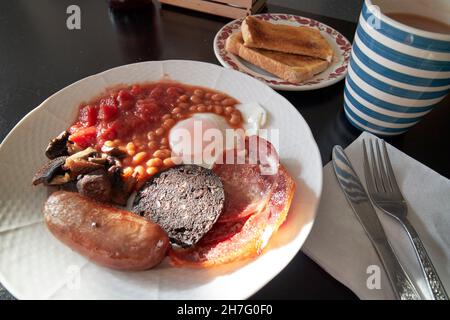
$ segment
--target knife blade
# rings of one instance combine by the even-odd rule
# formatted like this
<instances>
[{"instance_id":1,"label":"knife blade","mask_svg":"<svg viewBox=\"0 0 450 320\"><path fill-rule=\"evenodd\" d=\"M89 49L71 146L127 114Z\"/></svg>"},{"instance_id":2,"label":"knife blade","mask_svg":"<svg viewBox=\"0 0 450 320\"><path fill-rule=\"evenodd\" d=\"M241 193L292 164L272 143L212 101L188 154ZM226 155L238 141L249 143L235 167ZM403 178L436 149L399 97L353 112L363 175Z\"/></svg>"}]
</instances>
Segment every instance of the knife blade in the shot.
<instances>
[{"instance_id":1,"label":"knife blade","mask_svg":"<svg viewBox=\"0 0 450 320\"><path fill-rule=\"evenodd\" d=\"M334 146L332 154L332 162L337 179L353 211L364 229L376 251L383 265L389 280L397 299L406 300L420 300L421 298L409 277L401 265L388 240L384 230L372 204L367 194L343 149L339 146Z\"/></svg>"}]
</instances>

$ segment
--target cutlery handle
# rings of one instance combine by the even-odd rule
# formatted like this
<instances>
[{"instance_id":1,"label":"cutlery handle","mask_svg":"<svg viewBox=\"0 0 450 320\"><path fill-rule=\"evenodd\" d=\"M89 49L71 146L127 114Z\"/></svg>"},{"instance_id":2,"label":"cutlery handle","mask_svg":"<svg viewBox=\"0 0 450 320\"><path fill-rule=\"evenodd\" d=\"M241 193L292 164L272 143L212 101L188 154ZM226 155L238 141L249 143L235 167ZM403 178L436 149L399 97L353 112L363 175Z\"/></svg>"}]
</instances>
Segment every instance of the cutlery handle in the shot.
<instances>
[{"instance_id":1,"label":"cutlery handle","mask_svg":"<svg viewBox=\"0 0 450 320\"><path fill-rule=\"evenodd\" d=\"M379 244L376 248L383 263L389 279L391 284L398 299L403 300L420 300L421 298L412 282L399 262L397 257L388 241L384 239L380 239Z\"/></svg>"},{"instance_id":2,"label":"cutlery handle","mask_svg":"<svg viewBox=\"0 0 450 320\"><path fill-rule=\"evenodd\" d=\"M425 275L435 300L450 300L441 281L427 252L419 236L414 228L407 219L403 219L403 223L408 234L412 242L423 271Z\"/></svg>"}]
</instances>

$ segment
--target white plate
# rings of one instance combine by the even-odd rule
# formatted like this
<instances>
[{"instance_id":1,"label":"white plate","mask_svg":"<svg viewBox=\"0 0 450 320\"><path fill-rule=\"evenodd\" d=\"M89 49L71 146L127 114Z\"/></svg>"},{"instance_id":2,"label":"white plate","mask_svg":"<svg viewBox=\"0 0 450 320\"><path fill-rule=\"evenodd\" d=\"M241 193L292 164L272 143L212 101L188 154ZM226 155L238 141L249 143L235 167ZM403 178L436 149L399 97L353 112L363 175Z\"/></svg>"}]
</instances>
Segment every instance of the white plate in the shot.
<instances>
[{"instance_id":1,"label":"white plate","mask_svg":"<svg viewBox=\"0 0 450 320\"><path fill-rule=\"evenodd\" d=\"M237 56L226 51L225 46L226 39L231 35L239 31L243 18L235 20L227 24L216 34L213 45L215 54L220 63L224 66L250 75L265 83L273 88L278 90L299 91L313 90L329 86L343 79L346 74L351 51L351 44L344 36L334 29L322 23L312 19L300 16L285 14L266 13L255 15L261 19L276 24L285 24L295 26L307 26L313 28L318 29L332 47L334 51L333 61L325 71L308 80L298 84L287 82L244 60Z\"/></svg>"},{"instance_id":2,"label":"white plate","mask_svg":"<svg viewBox=\"0 0 450 320\"><path fill-rule=\"evenodd\" d=\"M244 74L214 65L200 62L174 60L147 62L122 66L81 80L63 89L50 97L20 121L0 146L0 168L2 175L0 190L0 282L16 297L22 299L241 299L249 297L279 273L299 251L311 229L322 189L322 165L319 152L310 130L304 119L288 101L264 84ZM46 160L44 150L49 140L70 125L75 118L78 104L96 96L111 85L160 80L164 76L185 83L213 88L223 91L243 102L259 102L268 112L267 128L281 128L279 150L282 162L297 182L297 190L286 223L272 239L268 250L258 258L242 263L209 269L176 268L169 266L167 259L157 268L142 272L122 272L99 267L74 252L54 238L46 228L42 220L41 208L49 192L46 187L31 187L31 180L34 173Z\"/></svg>"}]
</instances>

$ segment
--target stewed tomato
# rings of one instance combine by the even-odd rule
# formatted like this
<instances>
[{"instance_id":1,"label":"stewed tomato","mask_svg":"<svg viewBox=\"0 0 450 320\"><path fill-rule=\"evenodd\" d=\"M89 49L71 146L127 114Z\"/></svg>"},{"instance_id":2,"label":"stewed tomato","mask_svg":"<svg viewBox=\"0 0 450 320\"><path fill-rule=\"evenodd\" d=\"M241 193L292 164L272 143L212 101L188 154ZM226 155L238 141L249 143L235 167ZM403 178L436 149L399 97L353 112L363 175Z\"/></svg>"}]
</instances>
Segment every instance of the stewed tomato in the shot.
<instances>
[{"instance_id":1,"label":"stewed tomato","mask_svg":"<svg viewBox=\"0 0 450 320\"><path fill-rule=\"evenodd\" d=\"M96 136L97 136L96 132L97 130L95 126L90 126L86 128L80 128L76 131L71 134L70 136L70 140L75 143L79 146L83 148L86 148L90 146L95 145L96 141Z\"/></svg>"}]
</instances>

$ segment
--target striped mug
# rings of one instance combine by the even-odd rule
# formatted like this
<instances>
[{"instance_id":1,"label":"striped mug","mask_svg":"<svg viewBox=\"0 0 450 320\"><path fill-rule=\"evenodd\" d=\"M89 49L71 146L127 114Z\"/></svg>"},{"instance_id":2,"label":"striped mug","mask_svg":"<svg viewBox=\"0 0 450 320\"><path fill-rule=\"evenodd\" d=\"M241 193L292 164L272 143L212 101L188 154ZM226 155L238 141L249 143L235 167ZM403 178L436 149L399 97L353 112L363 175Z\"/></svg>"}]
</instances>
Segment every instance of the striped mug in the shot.
<instances>
[{"instance_id":1,"label":"striped mug","mask_svg":"<svg viewBox=\"0 0 450 320\"><path fill-rule=\"evenodd\" d=\"M424 22L432 19L444 25L450 23L450 0L444 0L365 0L360 17L353 45L346 82L344 96L344 108L347 119L356 127L379 135L397 135L403 133L423 118L439 102L444 99L450 89L450 32L440 33L423 30L405 24L391 18L400 15L418 18L425 17L418 21Z\"/></svg>"}]
</instances>

